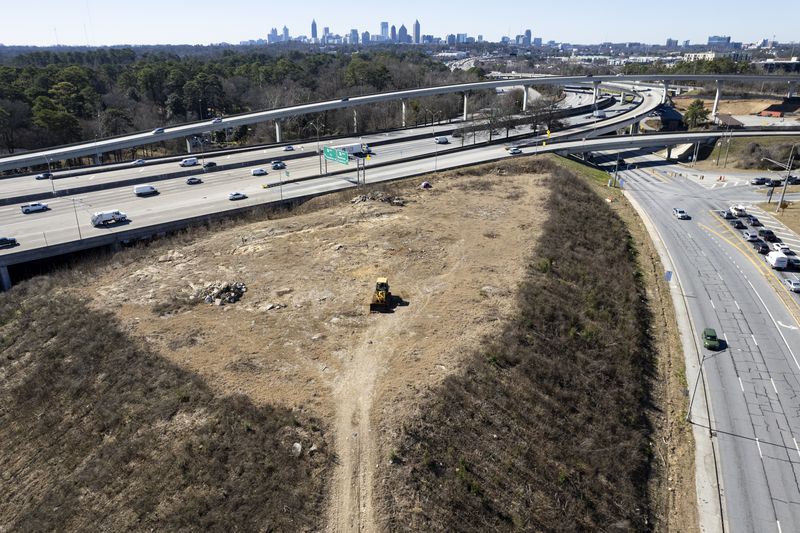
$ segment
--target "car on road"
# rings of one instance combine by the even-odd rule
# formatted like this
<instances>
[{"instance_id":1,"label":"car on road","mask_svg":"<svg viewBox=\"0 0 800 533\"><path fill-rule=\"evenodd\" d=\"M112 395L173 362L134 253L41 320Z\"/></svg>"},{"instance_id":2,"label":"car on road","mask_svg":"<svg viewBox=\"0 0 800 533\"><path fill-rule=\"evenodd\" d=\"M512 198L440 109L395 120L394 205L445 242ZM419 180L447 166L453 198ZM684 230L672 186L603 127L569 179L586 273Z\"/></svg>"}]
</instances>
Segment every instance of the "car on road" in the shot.
<instances>
[{"instance_id":1,"label":"car on road","mask_svg":"<svg viewBox=\"0 0 800 533\"><path fill-rule=\"evenodd\" d=\"M267 175L267 171L262 168L251 169L251 175L254 176L262 176Z\"/></svg>"},{"instance_id":2,"label":"car on road","mask_svg":"<svg viewBox=\"0 0 800 533\"><path fill-rule=\"evenodd\" d=\"M753 185L764 185L767 183L768 179L765 177L758 177L751 179L750 184Z\"/></svg>"},{"instance_id":3,"label":"car on road","mask_svg":"<svg viewBox=\"0 0 800 533\"><path fill-rule=\"evenodd\" d=\"M768 242L776 242L777 238L773 231L763 228L758 230L758 236L764 240Z\"/></svg>"},{"instance_id":4,"label":"car on road","mask_svg":"<svg viewBox=\"0 0 800 533\"><path fill-rule=\"evenodd\" d=\"M686 220L690 219L690 216L683 209L679 208L673 208L672 212L675 217L680 220Z\"/></svg>"},{"instance_id":5,"label":"car on road","mask_svg":"<svg viewBox=\"0 0 800 533\"><path fill-rule=\"evenodd\" d=\"M521 149L517 147L511 147L513 148L509 149L509 154L512 155L519 155L523 153Z\"/></svg>"},{"instance_id":6,"label":"car on road","mask_svg":"<svg viewBox=\"0 0 800 533\"><path fill-rule=\"evenodd\" d=\"M0 247L4 248L7 247L12 247L17 245L18 243L16 239L11 237L0 237Z\"/></svg>"},{"instance_id":7,"label":"car on road","mask_svg":"<svg viewBox=\"0 0 800 533\"><path fill-rule=\"evenodd\" d=\"M186 179L186 184L190 185L201 184L203 180L197 177L190 177Z\"/></svg>"},{"instance_id":8,"label":"car on road","mask_svg":"<svg viewBox=\"0 0 800 533\"><path fill-rule=\"evenodd\" d=\"M793 292L800 293L800 280L792 278L784 280L786 285L787 285L788 290Z\"/></svg>"},{"instance_id":9,"label":"car on road","mask_svg":"<svg viewBox=\"0 0 800 533\"><path fill-rule=\"evenodd\" d=\"M222 122L222 117L215 117L211 122L211 124L218 124Z\"/></svg>"},{"instance_id":10,"label":"car on road","mask_svg":"<svg viewBox=\"0 0 800 533\"><path fill-rule=\"evenodd\" d=\"M54 176L51 172L47 171L49 172L44 172L37 175L36 175L35 179L39 180L52 179Z\"/></svg>"},{"instance_id":11,"label":"car on road","mask_svg":"<svg viewBox=\"0 0 800 533\"><path fill-rule=\"evenodd\" d=\"M772 249L775 251L779 251L785 253L789 251L791 251L790 250L789 246L782 242L776 242L772 244Z\"/></svg>"},{"instance_id":12,"label":"car on road","mask_svg":"<svg viewBox=\"0 0 800 533\"><path fill-rule=\"evenodd\" d=\"M147 162L143 159L136 159L129 164L132 166L141 166L145 164Z\"/></svg>"},{"instance_id":13,"label":"car on road","mask_svg":"<svg viewBox=\"0 0 800 533\"><path fill-rule=\"evenodd\" d=\"M718 213L722 218L727 219L734 219L736 218L734 214L727 210L722 210L724 211L718 211Z\"/></svg>"},{"instance_id":14,"label":"car on road","mask_svg":"<svg viewBox=\"0 0 800 533\"><path fill-rule=\"evenodd\" d=\"M210 168L213 168L217 166L217 163L213 161L209 161L202 164L204 169Z\"/></svg>"},{"instance_id":15,"label":"car on road","mask_svg":"<svg viewBox=\"0 0 800 533\"><path fill-rule=\"evenodd\" d=\"M752 215L748 215L745 219L749 225L754 226L762 226L762 224L757 217L756 217Z\"/></svg>"},{"instance_id":16,"label":"car on road","mask_svg":"<svg viewBox=\"0 0 800 533\"><path fill-rule=\"evenodd\" d=\"M287 151L286 152L290 151L294 151L294 147L291 145L287 145L283 147L283 151Z\"/></svg>"},{"instance_id":17,"label":"car on road","mask_svg":"<svg viewBox=\"0 0 800 533\"><path fill-rule=\"evenodd\" d=\"M720 347L720 343L715 330L712 328L704 328L702 335L703 343L704 347L710 350L718 350Z\"/></svg>"},{"instance_id":18,"label":"car on road","mask_svg":"<svg viewBox=\"0 0 800 533\"><path fill-rule=\"evenodd\" d=\"M36 202L25 204L20 206L22 214L27 214L40 211L45 211L49 209L48 205L46 203Z\"/></svg>"},{"instance_id":19,"label":"car on road","mask_svg":"<svg viewBox=\"0 0 800 533\"><path fill-rule=\"evenodd\" d=\"M796 185L800 184L800 177L794 176L790 176L787 178L789 186L790 185Z\"/></svg>"},{"instance_id":20,"label":"car on road","mask_svg":"<svg viewBox=\"0 0 800 533\"><path fill-rule=\"evenodd\" d=\"M153 130L152 130L151 134L155 135L158 134L163 134L165 131L166 130L162 127L160 127Z\"/></svg>"},{"instance_id":21,"label":"car on road","mask_svg":"<svg viewBox=\"0 0 800 533\"><path fill-rule=\"evenodd\" d=\"M285 162L278 160L271 162L271 168L274 170L279 170L287 168Z\"/></svg>"},{"instance_id":22,"label":"car on road","mask_svg":"<svg viewBox=\"0 0 800 533\"><path fill-rule=\"evenodd\" d=\"M764 255L770 252L770 248L767 244L762 241L758 240L753 242L753 248L760 254L764 254Z\"/></svg>"},{"instance_id":23,"label":"car on road","mask_svg":"<svg viewBox=\"0 0 800 533\"><path fill-rule=\"evenodd\" d=\"M746 229L747 226L740 220L739 219L735 219L730 222L731 226L735 229L739 229L741 230Z\"/></svg>"},{"instance_id":24,"label":"car on road","mask_svg":"<svg viewBox=\"0 0 800 533\"><path fill-rule=\"evenodd\" d=\"M768 181L767 186L772 187L778 187L782 185L783 185L783 180L779 178L775 178Z\"/></svg>"},{"instance_id":25,"label":"car on road","mask_svg":"<svg viewBox=\"0 0 800 533\"><path fill-rule=\"evenodd\" d=\"M759 240L759 238L757 234L751 231L744 231L746 232L742 232L742 236L744 237L746 241L753 242Z\"/></svg>"},{"instance_id":26,"label":"car on road","mask_svg":"<svg viewBox=\"0 0 800 533\"><path fill-rule=\"evenodd\" d=\"M244 193L238 192L231 192L233 193L229 193L228 198L229 200L233 201L240 200L248 198L247 197Z\"/></svg>"},{"instance_id":27,"label":"car on road","mask_svg":"<svg viewBox=\"0 0 800 533\"><path fill-rule=\"evenodd\" d=\"M800 258L796 255L787 255L787 266L794 270L800 270Z\"/></svg>"}]
</instances>

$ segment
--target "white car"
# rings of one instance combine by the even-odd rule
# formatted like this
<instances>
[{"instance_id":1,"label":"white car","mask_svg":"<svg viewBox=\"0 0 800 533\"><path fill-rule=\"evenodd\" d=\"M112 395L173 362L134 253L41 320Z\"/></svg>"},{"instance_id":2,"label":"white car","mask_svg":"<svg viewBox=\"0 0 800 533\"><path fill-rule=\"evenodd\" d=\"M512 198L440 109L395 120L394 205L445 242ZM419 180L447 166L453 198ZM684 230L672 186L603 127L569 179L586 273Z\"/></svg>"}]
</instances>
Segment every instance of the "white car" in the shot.
<instances>
[{"instance_id":1,"label":"white car","mask_svg":"<svg viewBox=\"0 0 800 533\"><path fill-rule=\"evenodd\" d=\"M22 213L26 214L41 211L45 211L49 209L48 205L44 203L38 202L23 204L21 208Z\"/></svg>"},{"instance_id":2,"label":"white car","mask_svg":"<svg viewBox=\"0 0 800 533\"><path fill-rule=\"evenodd\" d=\"M686 211L680 208L673 208L673 214L677 219L682 220L686 220L690 219L690 217Z\"/></svg>"},{"instance_id":3,"label":"white car","mask_svg":"<svg viewBox=\"0 0 800 533\"><path fill-rule=\"evenodd\" d=\"M294 151L294 147L291 145L286 145L285 147L284 145L283 151Z\"/></svg>"},{"instance_id":4,"label":"white car","mask_svg":"<svg viewBox=\"0 0 800 533\"><path fill-rule=\"evenodd\" d=\"M509 154L512 155L519 155L523 153L521 149L517 147L511 147L513 148L509 149Z\"/></svg>"},{"instance_id":5,"label":"white car","mask_svg":"<svg viewBox=\"0 0 800 533\"><path fill-rule=\"evenodd\" d=\"M247 197L244 193L238 192L233 192L228 195L228 199L232 201L246 199Z\"/></svg>"},{"instance_id":6,"label":"white car","mask_svg":"<svg viewBox=\"0 0 800 533\"><path fill-rule=\"evenodd\" d=\"M210 122L213 124L218 124L222 122L222 118L220 117L216 117Z\"/></svg>"},{"instance_id":7,"label":"white car","mask_svg":"<svg viewBox=\"0 0 800 533\"><path fill-rule=\"evenodd\" d=\"M143 159L136 159L130 163L132 167L133 166L140 166L145 164L147 162Z\"/></svg>"},{"instance_id":8,"label":"white car","mask_svg":"<svg viewBox=\"0 0 800 533\"><path fill-rule=\"evenodd\" d=\"M784 280L787 286L788 290L800 293L800 280L794 279L786 279Z\"/></svg>"},{"instance_id":9,"label":"white car","mask_svg":"<svg viewBox=\"0 0 800 533\"><path fill-rule=\"evenodd\" d=\"M785 253L789 251L791 251L790 250L789 246L784 243L780 242L772 243L772 247L774 251L777 251Z\"/></svg>"},{"instance_id":10,"label":"white car","mask_svg":"<svg viewBox=\"0 0 800 533\"><path fill-rule=\"evenodd\" d=\"M160 128L156 128L150 133L154 135L161 134L165 133L165 129L162 127L158 127Z\"/></svg>"},{"instance_id":11,"label":"white car","mask_svg":"<svg viewBox=\"0 0 800 533\"><path fill-rule=\"evenodd\" d=\"M267 171L262 168L251 169L251 175L254 176L262 176L267 175Z\"/></svg>"},{"instance_id":12,"label":"white car","mask_svg":"<svg viewBox=\"0 0 800 533\"><path fill-rule=\"evenodd\" d=\"M753 242L759 240L758 234L754 232L746 231L741 233L747 242Z\"/></svg>"}]
</instances>

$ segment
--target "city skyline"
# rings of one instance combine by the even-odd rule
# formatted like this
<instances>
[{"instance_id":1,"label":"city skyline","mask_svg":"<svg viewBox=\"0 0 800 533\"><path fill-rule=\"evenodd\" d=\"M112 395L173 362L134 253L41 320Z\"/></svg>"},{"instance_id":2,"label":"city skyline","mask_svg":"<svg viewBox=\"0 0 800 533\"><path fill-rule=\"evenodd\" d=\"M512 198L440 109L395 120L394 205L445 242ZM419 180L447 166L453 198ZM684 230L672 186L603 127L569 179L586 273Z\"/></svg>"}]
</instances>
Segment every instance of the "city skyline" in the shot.
<instances>
[{"instance_id":1,"label":"city skyline","mask_svg":"<svg viewBox=\"0 0 800 533\"><path fill-rule=\"evenodd\" d=\"M225 42L235 44L243 41L265 39L273 26L281 33L285 26L292 37L302 36L311 37L311 24L314 19L319 28L328 27L332 33L347 36L355 28L360 36L366 31L372 36L384 34L381 22L386 21L398 31L404 25L413 42L415 21L419 21L422 34L444 39L449 34L483 35L485 40L496 42L504 35L512 39L530 29L533 37L577 44L593 44L603 42L639 42L651 44L664 43L668 38L705 44L708 35L730 35L733 41L756 42L766 38L784 42L800 42L800 32L792 22L796 17L766 17L759 7L740 1L730 1L723 12L716 7L676 0L668 4L675 9L675 25L664 22L663 5L645 4L636 8L640 22L636 24L632 10L583 0L574 0L568 17L558 6L543 5L532 8L524 2L504 4L503 9L485 11L477 2L465 1L455 10L448 6L414 0L409 0L400 6L390 5L370 11L370 18L355 16L343 9L331 9L330 3L308 0L301 12L283 11L277 16L268 8L251 6L240 0L229 1L224 12L208 0L191 2L157 3L152 0L139 0L136 10L113 9L114 1L57 2L53 0L42 0L35 11L24 5L12 5L4 9L6 23L0 43L6 45L39 45L96 46L130 44L208 44ZM799 13L800 9L791 0L776 0L769 12ZM480 9L480 17L474 16L475 9Z\"/></svg>"}]
</instances>

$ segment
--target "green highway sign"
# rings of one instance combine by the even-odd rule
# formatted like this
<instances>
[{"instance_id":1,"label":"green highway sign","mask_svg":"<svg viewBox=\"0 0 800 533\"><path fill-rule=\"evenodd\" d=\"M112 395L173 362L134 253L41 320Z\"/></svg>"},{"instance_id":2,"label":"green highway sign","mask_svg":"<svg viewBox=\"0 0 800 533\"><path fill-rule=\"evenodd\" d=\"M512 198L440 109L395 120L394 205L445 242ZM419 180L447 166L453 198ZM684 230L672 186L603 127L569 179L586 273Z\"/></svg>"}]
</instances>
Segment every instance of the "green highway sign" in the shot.
<instances>
[{"instance_id":1,"label":"green highway sign","mask_svg":"<svg viewBox=\"0 0 800 533\"><path fill-rule=\"evenodd\" d=\"M349 162L349 158L348 153L344 150L339 150L329 147L323 147L323 155L325 159L347 165Z\"/></svg>"}]
</instances>

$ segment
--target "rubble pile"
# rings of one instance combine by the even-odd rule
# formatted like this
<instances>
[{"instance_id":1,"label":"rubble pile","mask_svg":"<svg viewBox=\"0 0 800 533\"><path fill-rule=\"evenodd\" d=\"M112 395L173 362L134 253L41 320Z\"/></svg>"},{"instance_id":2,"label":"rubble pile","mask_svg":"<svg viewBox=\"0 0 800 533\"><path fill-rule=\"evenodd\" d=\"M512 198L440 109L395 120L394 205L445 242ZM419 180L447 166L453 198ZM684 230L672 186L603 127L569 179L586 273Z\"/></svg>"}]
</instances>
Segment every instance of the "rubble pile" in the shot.
<instances>
[{"instance_id":1,"label":"rubble pile","mask_svg":"<svg viewBox=\"0 0 800 533\"><path fill-rule=\"evenodd\" d=\"M353 204L370 201L381 201L396 206L403 206L407 203L403 198L395 196L379 191L375 191L354 197L351 201Z\"/></svg>"},{"instance_id":2,"label":"rubble pile","mask_svg":"<svg viewBox=\"0 0 800 533\"><path fill-rule=\"evenodd\" d=\"M194 300L200 300L208 304L221 305L235 303L239 301L247 290L246 285L242 282L222 282L218 281L204 287L195 293L193 297Z\"/></svg>"}]
</instances>

